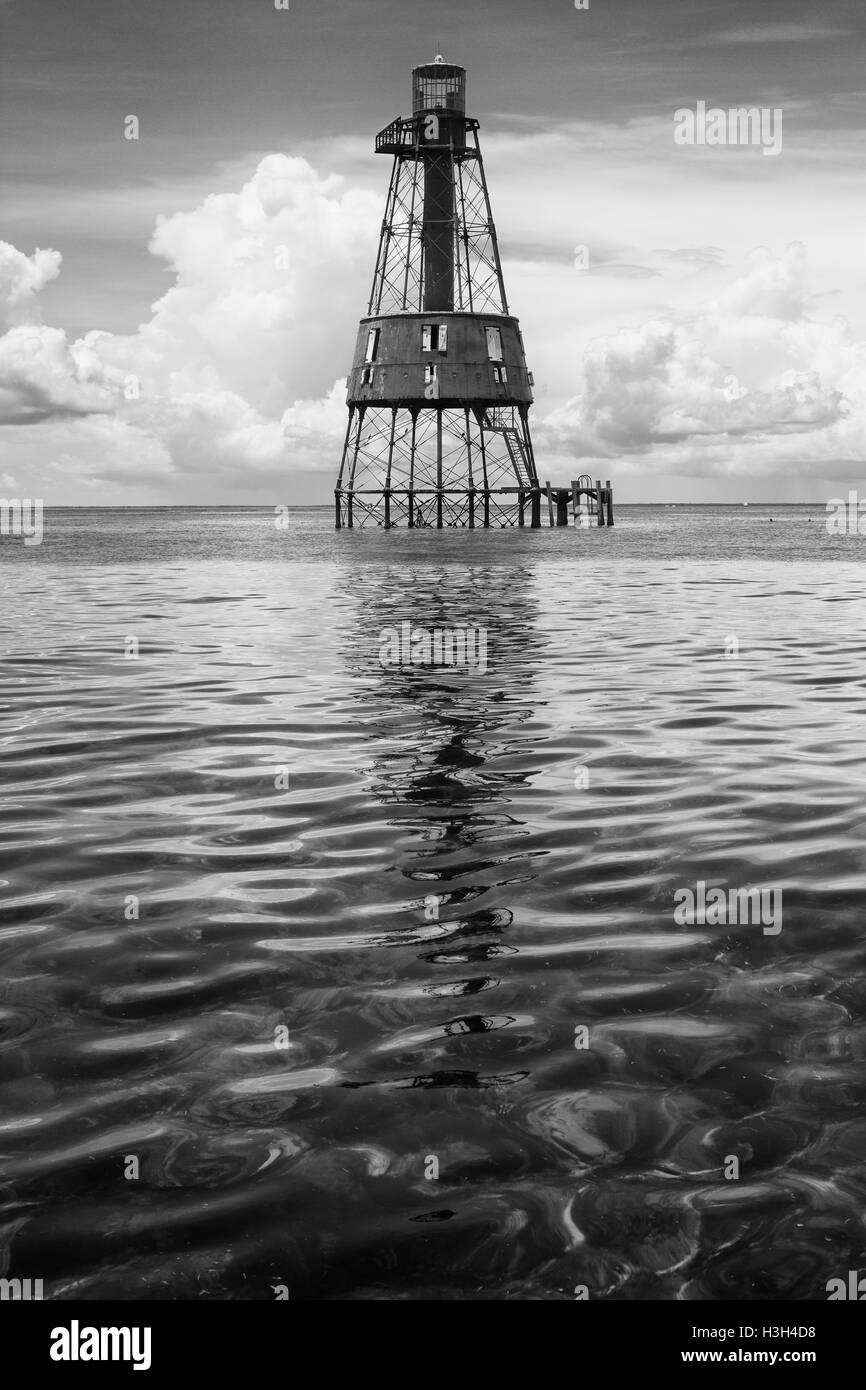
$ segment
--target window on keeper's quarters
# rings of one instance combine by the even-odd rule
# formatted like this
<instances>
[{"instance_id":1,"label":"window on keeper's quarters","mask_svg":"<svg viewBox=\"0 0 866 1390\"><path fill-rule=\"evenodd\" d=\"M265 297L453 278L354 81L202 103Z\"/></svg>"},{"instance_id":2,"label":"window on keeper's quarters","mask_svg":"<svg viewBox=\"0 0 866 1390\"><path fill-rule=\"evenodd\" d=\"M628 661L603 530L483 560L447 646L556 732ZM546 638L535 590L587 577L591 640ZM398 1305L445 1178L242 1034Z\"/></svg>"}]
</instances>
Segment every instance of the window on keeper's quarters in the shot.
<instances>
[{"instance_id":1,"label":"window on keeper's quarters","mask_svg":"<svg viewBox=\"0 0 866 1390\"><path fill-rule=\"evenodd\" d=\"M486 331L488 358L491 362L501 362L503 359L501 331L498 327L487 326Z\"/></svg>"},{"instance_id":2,"label":"window on keeper's quarters","mask_svg":"<svg viewBox=\"0 0 866 1390\"><path fill-rule=\"evenodd\" d=\"M422 325L422 351L427 352L434 351L444 353L447 349L447 325Z\"/></svg>"},{"instance_id":3,"label":"window on keeper's quarters","mask_svg":"<svg viewBox=\"0 0 866 1390\"><path fill-rule=\"evenodd\" d=\"M369 331L368 335L365 359L366 362L373 362L377 359L380 334L380 328L374 328Z\"/></svg>"}]
</instances>

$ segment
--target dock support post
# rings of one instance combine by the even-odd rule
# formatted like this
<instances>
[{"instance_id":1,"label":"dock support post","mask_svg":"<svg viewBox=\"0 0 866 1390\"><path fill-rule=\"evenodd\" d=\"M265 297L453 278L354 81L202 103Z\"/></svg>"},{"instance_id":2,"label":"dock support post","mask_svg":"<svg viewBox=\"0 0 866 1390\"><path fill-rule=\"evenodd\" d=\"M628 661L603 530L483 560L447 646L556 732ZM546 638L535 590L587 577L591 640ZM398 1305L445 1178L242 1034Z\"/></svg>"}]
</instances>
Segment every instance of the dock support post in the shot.
<instances>
[{"instance_id":1,"label":"dock support post","mask_svg":"<svg viewBox=\"0 0 866 1390\"><path fill-rule=\"evenodd\" d=\"M557 521L557 527L567 527L569 523L568 516L568 511L569 495L567 490L561 488L556 491Z\"/></svg>"},{"instance_id":2,"label":"dock support post","mask_svg":"<svg viewBox=\"0 0 866 1390\"><path fill-rule=\"evenodd\" d=\"M341 494L338 488L335 492L335 516L336 528L337 530L342 529L341 504Z\"/></svg>"},{"instance_id":3,"label":"dock support post","mask_svg":"<svg viewBox=\"0 0 866 1390\"><path fill-rule=\"evenodd\" d=\"M571 480L571 487L572 513L572 524L576 527L578 524L579 500L579 485L577 480Z\"/></svg>"},{"instance_id":4,"label":"dock support post","mask_svg":"<svg viewBox=\"0 0 866 1390\"><path fill-rule=\"evenodd\" d=\"M468 496L468 529L475 529L475 488L470 488Z\"/></svg>"},{"instance_id":5,"label":"dock support post","mask_svg":"<svg viewBox=\"0 0 866 1390\"><path fill-rule=\"evenodd\" d=\"M541 490L537 488L532 491L531 498L531 529L540 529L541 525Z\"/></svg>"},{"instance_id":6,"label":"dock support post","mask_svg":"<svg viewBox=\"0 0 866 1390\"><path fill-rule=\"evenodd\" d=\"M607 513L607 527L614 527L613 504L613 495L610 480L606 480L606 487Z\"/></svg>"},{"instance_id":7,"label":"dock support post","mask_svg":"<svg viewBox=\"0 0 866 1390\"><path fill-rule=\"evenodd\" d=\"M546 482L546 488L549 516L549 523L550 527L554 527L555 524L553 503L551 485L549 479Z\"/></svg>"},{"instance_id":8,"label":"dock support post","mask_svg":"<svg viewBox=\"0 0 866 1390\"><path fill-rule=\"evenodd\" d=\"M604 514L601 481L600 479L596 479L597 522L598 527L604 527Z\"/></svg>"},{"instance_id":9,"label":"dock support post","mask_svg":"<svg viewBox=\"0 0 866 1390\"><path fill-rule=\"evenodd\" d=\"M518 527L524 527L525 523L524 515L525 497L525 493L521 490L518 495Z\"/></svg>"}]
</instances>

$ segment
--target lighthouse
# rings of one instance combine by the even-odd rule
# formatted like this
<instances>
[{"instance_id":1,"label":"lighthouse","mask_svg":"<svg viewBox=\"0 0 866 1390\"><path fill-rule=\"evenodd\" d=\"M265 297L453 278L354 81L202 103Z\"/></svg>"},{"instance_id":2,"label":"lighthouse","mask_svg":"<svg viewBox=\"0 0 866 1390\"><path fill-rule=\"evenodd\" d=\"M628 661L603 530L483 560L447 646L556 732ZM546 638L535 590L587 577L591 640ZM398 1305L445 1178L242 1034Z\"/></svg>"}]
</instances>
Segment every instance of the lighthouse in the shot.
<instances>
[{"instance_id":1,"label":"lighthouse","mask_svg":"<svg viewBox=\"0 0 866 1390\"><path fill-rule=\"evenodd\" d=\"M466 70L439 57L412 72L412 116L396 118L376 136L375 151L394 158L366 317L361 319L347 391L348 423L335 494L336 528L370 526L414 528L540 526L541 499L529 426L532 389L519 322L509 310L478 134L479 122L466 115Z\"/></svg>"}]
</instances>

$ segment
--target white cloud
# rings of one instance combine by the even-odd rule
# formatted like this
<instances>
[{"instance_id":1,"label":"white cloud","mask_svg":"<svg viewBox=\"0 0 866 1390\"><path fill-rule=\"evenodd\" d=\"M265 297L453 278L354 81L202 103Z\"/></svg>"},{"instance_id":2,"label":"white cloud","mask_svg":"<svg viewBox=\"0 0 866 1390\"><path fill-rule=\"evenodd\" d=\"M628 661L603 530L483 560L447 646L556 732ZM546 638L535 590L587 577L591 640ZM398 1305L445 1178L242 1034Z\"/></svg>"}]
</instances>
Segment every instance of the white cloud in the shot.
<instances>
[{"instance_id":1,"label":"white cloud","mask_svg":"<svg viewBox=\"0 0 866 1390\"><path fill-rule=\"evenodd\" d=\"M782 21L760 24L731 30L710 36L713 43L733 44L775 43L784 44L795 42L812 43L820 40L846 36L852 34L852 30L814 20L801 22L795 21Z\"/></svg>"},{"instance_id":2,"label":"white cloud","mask_svg":"<svg viewBox=\"0 0 866 1390\"><path fill-rule=\"evenodd\" d=\"M381 213L378 197L344 186L340 177L320 177L305 160L270 155L239 193L208 196L196 210L159 219L149 249L170 266L176 280L135 335L92 332L70 344L62 330L41 325L35 295L59 271L59 254L40 251L30 259L6 244L0 245L0 281L8 311L16 320L0 342L0 419L7 424L54 425L43 437L50 448L49 471L56 466L59 425L66 474L87 486L94 468L105 468L110 482L141 482L133 449L117 445L150 440L147 454L163 482L170 486L200 476L197 500L209 500L208 486L215 481L241 491L256 479L283 478L300 469L336 470L345 426L345 383L334 379L334 344L348 365L359 317L358 284L370 275ZM110 417L115 430L89 424L72 417Z\"/></svg>"},{"instance_id":3,"label":"white cloud","mask_svg":"<svg viewBox=\"0 0 866 1390\"><path fill-rule=\"evenodd\" d=\"M82 415L114 411L123 376L105 364L87 341L81 340L69 346L64 331L38 324L13 326L0 340L0 418L4 423L28 424L57 415Z\"/></svg>"},{"instance_id":4,"label":"white cloud","mask_svg":"<svg viewBox=\"0 0 866 1390\"><path fill-rule=\"evenodd\" d=\"M62 257L54 250L36 250L32 257L28 257L6 242L0 242L0 322L4 327L24 322L31 322L38 313L36 296L47 283L58 276Z\"/></svg>"},{"instance_id":5,"label":"white cloud","mask_svg":"<svg viewBox=\"0 0 866 1390\"><path fill-rule=\"evenodd\" d=\"M808 228L818 246L818 268L797 244L778 257L765 250L747 256L749 223L724 225L715 212L735 169L740 194L752 187L753 169L679 162L671 141L662 189L647 153L670 134L637 123L583 147L584 175L549 198L555 170L575 147L574 131L504 138L491 163L502 167L499 223L529 249L505 265L512 305L520 314L540 391L533 429L540 460L615 460L611 473L716 477L816 473L834 480L861 471L866 456L864 346L826 298L841 281L854 312L860 302L851 269L856 239L843 215L832 220L839 238ZM0 460L30 491L54 500L139 501L292 500L291 477L313 470L335 478L346 420L343 380L370 281L384 194L352 187L339 177L319 175L306 160L271 154L237 192L206 196L196 209L159 219L149 247L174 279L134 334L91 332L74 342L41 322L37 295L59 272L61 255L48 249L29 256L0 243L0 311L8 328L0 343L0 417L28 428L2 430ZM776 235L794 219L786 185L755 184L763 218L778 203ZM573 269L573 246L590 244L593 275ZM584 184L598 189L591 209L581 210ZM641 245L634 227L635 206L641 207Z\"/></svg>"},{"instance_id":6,"label":"white cloud","mask_svg":"<svg viewBox=\"0 0 866 1390\"><path fill-rule=\"evenodd\" d=\"M549 413L535 432L538 446L556 455L592 462L618 458L623 471L722 476L797 472L835 477L855 476L866 461L866 344L854 340L843 319L823 323L812 318L803 248L793 244L780 258L757 252L746 272L694 312L618 332L590 343L579 369L579 392L562 407Z\"/></svg>"}]
</instances>

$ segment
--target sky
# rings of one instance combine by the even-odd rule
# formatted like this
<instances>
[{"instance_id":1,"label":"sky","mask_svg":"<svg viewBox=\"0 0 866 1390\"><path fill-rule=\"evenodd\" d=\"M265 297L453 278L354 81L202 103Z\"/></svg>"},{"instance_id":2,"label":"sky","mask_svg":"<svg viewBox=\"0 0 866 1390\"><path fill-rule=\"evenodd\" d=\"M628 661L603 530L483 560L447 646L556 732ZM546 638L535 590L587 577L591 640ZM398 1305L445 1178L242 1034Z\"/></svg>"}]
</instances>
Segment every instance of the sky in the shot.
<instances>
[{"instance_id":1,"label":"sky","mask_svg":"<svg viewBox=\"0 0 866 1390\"><path fill-rule=\"evenodd\" d=\"M582 10L566 0L298 0L145 0L0 0L0 492L56 505L305 504L331 500L346 421L345 380L369 292L391 161L372 152L376 131L411 109L410 68L440 52L468 69L468 113L477 117L511 309L520 319L537 395L531 418L539 475L561 484L583 472L613 479L618 501L820 501L848 493L866 474L866 4L846 0L592 0ZM781 147L676 143L676 111L754 106L781 114Z\"/></svg>"}]
</instances>

